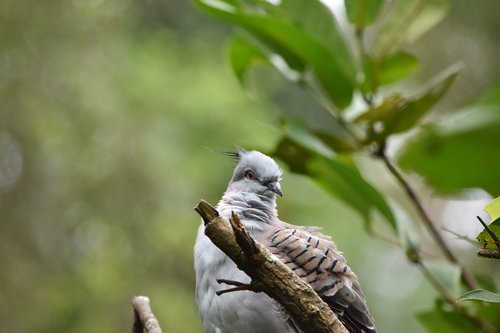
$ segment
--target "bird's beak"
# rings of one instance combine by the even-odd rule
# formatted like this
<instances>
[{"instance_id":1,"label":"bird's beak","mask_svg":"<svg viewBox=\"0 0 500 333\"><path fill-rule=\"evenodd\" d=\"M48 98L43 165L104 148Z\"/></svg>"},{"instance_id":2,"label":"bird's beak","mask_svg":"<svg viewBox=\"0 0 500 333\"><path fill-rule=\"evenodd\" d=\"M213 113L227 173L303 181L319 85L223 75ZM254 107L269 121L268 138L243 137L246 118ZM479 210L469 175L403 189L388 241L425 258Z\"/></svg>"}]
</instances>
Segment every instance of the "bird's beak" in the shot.
<instances>
[{"instance_id":1,"label":"bird's beak","mask_svg":"<svg viewBox=\"0 0 500 333\"><path fill-rule=\"evenodd\" d=\"M273 182L268 185L268 189L273 192L282 197L283 196L283 192L282 191L279 183L277 182L275 183Z\"/></svg>"}]
</instances>

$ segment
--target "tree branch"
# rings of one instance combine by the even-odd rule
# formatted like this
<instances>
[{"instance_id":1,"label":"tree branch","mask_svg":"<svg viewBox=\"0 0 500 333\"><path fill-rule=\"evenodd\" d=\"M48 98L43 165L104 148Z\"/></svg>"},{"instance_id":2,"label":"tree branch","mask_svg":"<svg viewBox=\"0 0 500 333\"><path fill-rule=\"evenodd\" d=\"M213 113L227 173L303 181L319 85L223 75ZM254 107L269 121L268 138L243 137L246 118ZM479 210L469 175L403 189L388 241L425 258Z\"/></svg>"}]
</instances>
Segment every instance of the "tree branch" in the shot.
<instances>
[{"instance_id":1,"label":"tree branch","mask_svg":"<svg viewBox=\"0 0 500 333\"><path fill-rule=\"evenodd\" d=\"M427 213L415 192L399 171L390 161L385 153L385 145L383 142L376 152L375 155L382 159L382 160L390 172L396 179L406 192L409 198L416 208L424 224L434 239L438 246L449 260L460 267L462 280L471 290L478 289L479 285L475 279L460 263L458 259L447 245L444 239Z\"/></svg>"},{"instance_id":2,"label":"tree branch","mask_svg":"<svg viewBox=\"0 0 500 333\"><path fill-rule=\"evenodd\" d=\"M132 328L132 333L143 333L145 328L146 333L162 333L161 329L158 322L151 309L150 304L149 298L144 296L135 296L132 300L132 304L134 311L134 322Z\"/></svg>"},{"instance_id":3,"label":"tree branch","mask_svg":"<svg viewBox=\"0 0 500 333\"><path fill-rule=\"evenodd\" d=\"M231 218L229 222L220 217L217 211L206 201L201 200L195 208L202 218L205 224L205 233L212 241L218 247L237 264L238 268L245 272L252 280L251 285L253 291L263 291L282 305L302 330L306 333L349 333L329 307L306 282L302 280L282 262L272 255L270 251L250 237L236 215Z\"/></svg>"}]
</instances>

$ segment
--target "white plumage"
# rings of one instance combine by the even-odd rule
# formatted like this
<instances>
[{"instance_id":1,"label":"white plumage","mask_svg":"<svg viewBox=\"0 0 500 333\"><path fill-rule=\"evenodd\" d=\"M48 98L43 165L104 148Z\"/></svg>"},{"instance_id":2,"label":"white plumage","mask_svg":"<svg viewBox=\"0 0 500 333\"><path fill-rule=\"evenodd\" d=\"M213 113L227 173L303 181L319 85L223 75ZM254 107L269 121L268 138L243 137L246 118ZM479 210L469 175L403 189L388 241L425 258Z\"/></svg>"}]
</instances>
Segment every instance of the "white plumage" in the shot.
<instances>
[{"instance_id":1,"label":"white plumage","mask_svg":"<svg viewBox=\"0 0 500 333\"><path fill-rule=\"evenodd\" d=\"M300 227L288 224L278 219L276 208L276 194L282 195L279 183L282 172L273 159L259 152L239 150L231 155L239 159L228 187L216 208L222 217L229 220L232 210L236 213L251 236L270 249L272 253L289 266L294 272L311 285L316 292L328 303L351 333L376 332L373 320L368 311L365 299L356 276L347 265L345 259L330 238L319 233L313 228ZM206 333L289 333L299 331L279 304L263 293L256 293L249 291L238 291L217 296L216 291L223 289L215 280L222 278L246 283L250 282L250 278L237 268L235 264L204 235L203 223L199 229L195 246L196 300Z\"/></svg>"}]
</instances>

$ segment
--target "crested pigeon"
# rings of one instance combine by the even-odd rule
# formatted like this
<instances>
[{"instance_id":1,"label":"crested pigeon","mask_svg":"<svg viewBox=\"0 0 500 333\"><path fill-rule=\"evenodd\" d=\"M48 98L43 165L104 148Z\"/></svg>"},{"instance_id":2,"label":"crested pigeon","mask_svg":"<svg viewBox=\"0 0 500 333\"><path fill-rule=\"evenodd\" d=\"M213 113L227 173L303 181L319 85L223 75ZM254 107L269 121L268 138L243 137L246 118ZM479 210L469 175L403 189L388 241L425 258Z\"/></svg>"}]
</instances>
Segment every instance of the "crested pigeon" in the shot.
<instances>
[{"instance_id":1,"label":"crested pigeon","mask_svg":"<svg viewBox=\"0 0 500 333\"><path fill-rule=\"evenodd\" d=\"M266 247L312 287L316 292L332 309L350 333L375 333L376 330L357 277L347 265L344 257L330 238L319 233L316 228L295 226L279 220L276 209L276 195L283 196L279 183L282 172L274 160L258 151L247 151L240 149L235 153L225 153L237 158L238 162L228 186L216 209L223 218L228 219L234 211L251 236ZM216 296L216 291L221 288L216 280L221 278L250 283L250 278L243 272L220 250L211 241L204 233L203 222L199 229L195 245L196 300L205 331L209 333L284 333L301 332L277 302L265 294L248 291L239 291Z\"/></svg>"}]
</instances>

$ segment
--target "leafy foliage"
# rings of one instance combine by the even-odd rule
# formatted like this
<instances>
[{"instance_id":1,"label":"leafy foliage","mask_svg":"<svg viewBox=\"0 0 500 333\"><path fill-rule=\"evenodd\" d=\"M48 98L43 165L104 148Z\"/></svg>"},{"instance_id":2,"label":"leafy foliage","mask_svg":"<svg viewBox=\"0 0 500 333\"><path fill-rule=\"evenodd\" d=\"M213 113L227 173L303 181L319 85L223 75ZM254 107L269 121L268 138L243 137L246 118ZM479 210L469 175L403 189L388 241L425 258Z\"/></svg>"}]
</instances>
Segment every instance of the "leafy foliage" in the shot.
<instances>
[{"instance_id":1,"label":"leafy foliage","mask_svg":"<svg viewBox=\"0 0 500 333\"><path fill-rule=\"evenodd\" d=\"M265 64L268 63L267 56L247 38L243 36L235 36L232 40L230 46L229 52L229 56L233 72L235 73L241 84L245 84L244 83L245 74L248 72L249 68L260 62Z\"/></svg>"},{"instance_id":2,"label":"leafy foliage","mask_svg":"<svg viewBox=\"0 0 500 333\"><path fill-rule=\"evenodd\" d=\"M284 59L289 68L303 75L310 69L318 80L326 93L337 106L346 107L352 99L353 87L355 80L354 64L345 43L340 36L332 20L331 15L319 1L308 3L296 0L286 0L275 6L263 1L254 11L249 7L236 4L231 2L198 0L196 3L203 9L217 17L239 26L250 33L272 52Z\"/></svg>"},{"instance_id":3,"label":"leafy foliage","mask_svg":"<svg viewBox=\"0 0 500 333\"><path fill-rule=\"evenodd\" d=\"M366 224L368 229L370 229L371 211L376 210L389 221L392 228L396 228L395 219L384 197L370 184L362 177L355 164L348 160L343 160L340 158L332 158L316 149L307 148L307 146L311 147L310 142L303 143L304 147L288 138L284 138L279 144L274 154L289 165L293 171L305 174L317 181L320 186L330 193L346 203L362 216Z\"/></svg>"},{"instance_id":4,"label":"leafy foliage","mask_svg":"<svg viewBox=\"0 0 500 333\"><path fill-rule=\"evenodd\" d=\"M441 21L449 11L451 0L410 1L352 0L345 2L345 14L351 26L342 29L336 19L343 14L333 13L323 2L293 0L263 1L197 0L196 4L203 10L244 30L246 34L244 40L239 33L231 42L231 61L234 72L241 81L254 62L264 61L272 66L288 80L310 94L326 112L321 116L304 109L299 114L283 109L280 123L283 135L273 153L288 165L291 170L311 178L328 193L340 200L361 216L368 230L373 231L372 212L377 212L396 235L410 261L426 269L438 290L446 292L445 300L459 293L460 267L453 263L430 261L422 253L413 223L400 221L395 218L392 201L365 178L357 156L369 152L376 159L382 159L401 184L405 182L396 168L391 166L385 154L386 142L395 136L413 130L418 133L400 150L399 165L406 170L416 172L440 192L457 192L471 188L481 188L495 195L500 193L498 174L500 163L497 145L500 141L499 90L457 112L444 124L420 124L431 114L453 85L463 66L452 65L421 86L417 93L409 93L402 83L409 80L421 67L421 62L403 47L415 41ZM434 310L418 316L429 332L473 332L476 324L439 301ZM361 108L355 96L361 97L365 103ZM354 109L359 112L354 117L350 112ZM368 43L367 30L372 38Z\"/></svg>"},{"instance_id":5,"label":"leafy foliage","mask_svg":"<svg viewBox=\"0 0 500 333\"><path fill-rule=\"evenodd\" d=\"M357 118L357 122L367 121L372 129L376 125L380 125L382 129L369 133L368 138L369 142L384 140L390 135L404 132L414 127L417 123L442 97L448 90L459 72L454 66L433 79L426 89L415 97L409 98L403 98L398 94L388 97L383 103L363 114Z\"/></svg>"},{"instance_id":6,"label":"leafy foliage","mask_svg":"<svg viewBox=\"0 0 500 333\"><path fill-rule=\"evenodd\" d=\"M350 21L357 29L361 29L373 23L377 16L383 3L383 0L355 0L353 1L346 1L345 3L347 15Z\"/></svg>"},{"instance_id":7,"label":"leafy foliage","mask_svg":"<svg viewBox=\"0 0 500 333\"><path fill-rule=\"evenodd\" d=\"M496 198L483 208L489 214L492 221L488 226L489 230L484 230L477 235L476 239L481 243L484 248L489 249L496 250L500 252L500 244L498 244L498 239L500 239L500 197ZM495 241L494 237L498 238Z\"/></svg>"},{"instance_id":8,"label":"leafy foliage","mask_svg":"<svg viewBox=\"0 0 500 333\"><path fill-rule=\"evenodd\" d=\"M403 168L413 170L424 176L429 183L444 192L451 192L469 188L482 188L494 195L500 195L500 184L497 180L500 166L500 154L496 153L497 149L497 143L500 139L500 114L496 105L473 105L459 111L444 124L438 124L426 126L417 137L410 142L407 148L400 157L400 163ZM458 166L460 167L459 172L449 172Z\"/></svg>"}]
</instances>

